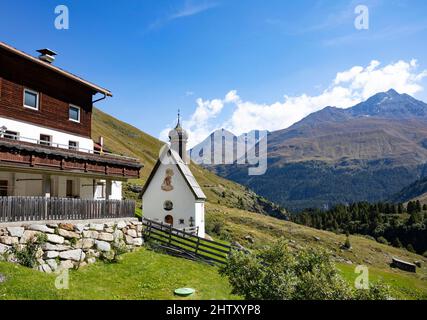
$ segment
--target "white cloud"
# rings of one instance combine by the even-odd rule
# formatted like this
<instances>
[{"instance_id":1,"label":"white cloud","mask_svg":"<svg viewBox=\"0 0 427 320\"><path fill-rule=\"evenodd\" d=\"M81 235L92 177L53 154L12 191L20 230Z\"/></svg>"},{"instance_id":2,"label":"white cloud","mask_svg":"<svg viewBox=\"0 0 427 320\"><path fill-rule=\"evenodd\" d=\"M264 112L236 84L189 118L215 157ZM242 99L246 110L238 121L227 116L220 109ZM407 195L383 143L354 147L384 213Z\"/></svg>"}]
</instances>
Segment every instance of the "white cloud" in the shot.
<instances>
[{"instance_id":1,"label":"white cloud","mask_svg":"<svg viewBox=\"0 0 427 320\"><path fill-rule=\"evenodd\" d=\"M165 17L158 19L152 23L148 26L148 30L157 29L162 27L168 23L174 20L193 16L201 13L216 7L219 5L218 3L209 1L200 1L196 2L191 0L186 0L183 7L173 12Z\"/></svg>"},{"instance_id":2,"label":"white cloud","mask_svg":"<svg viewBox=\"0 0 427 320\"><path fill-rule=\"evenodd\" d=\"M233 91L228 92L226 96L225 97L225 101L226 103L237 102L241 99L240 98L237 94L237 91L235 90L231 90Z\"/></svg>"},{"instance_id":3,"label":"white cloud","mask_svg":"<svg viewBox=\"0 0 427 320\"><path fill-rule=\"evenodd\" d=\"M171 20L185 17L192 16L210 9L215 7L219 4L211 2L202 2L194 3L191 1L187 0L183 8L176 12L171 15L170 15L169 19Z\"/></svg>"},{"instance_id":4,"label":"white cloud","mask_svg":"<svg viewBox=\"0 0 427 320\"><path fill-rule=\"evenodd\" d=\"M342 72L338 72L328 88L318 95L312 96L305 94L297 96L284 96L284 100L269 104L247 101L239 97L236 90L230 90L223 99L204 100L200 98L196 100L197 105L196 109L189 119L183 122L185 128L190 134L190 147L202 141L214 130L224 128L238 135L255 129L272 131L286 128L299 121L306 116L327 106L334 106L342 108L348 108L366 99L379 92L383 92L393 88L399 92L413 95L423 90L421 82L427 75L427 70L417 71L418 65L416 60L395 62L382 67L379 61L373 60L367 67L355 66ZM231 108L231 115L227 120L220 116L224 108ZM166 140L168 129L161 132L160 138Z\"/></svg>"},{"instance_id":5,"label":"white cloud","mask_svg":"<svg viewBox=\"0 0 427 320\"><path fill-rule=\"evenodd\" d=\"M226 102L232 102L227 100L227 98L223 99L204 100L199 97L196 101L197 107L193 114L191 115L190 119L183 121L183 126L188 132L190 137L190 145L192 146L196 144L201 141L208 136L211 132L210 130L212 122L217 115L221 112ZM163 130L160 134L160 140L167 141L169 131L173 127L168 127Z\"/></svg>"}]
</instances>

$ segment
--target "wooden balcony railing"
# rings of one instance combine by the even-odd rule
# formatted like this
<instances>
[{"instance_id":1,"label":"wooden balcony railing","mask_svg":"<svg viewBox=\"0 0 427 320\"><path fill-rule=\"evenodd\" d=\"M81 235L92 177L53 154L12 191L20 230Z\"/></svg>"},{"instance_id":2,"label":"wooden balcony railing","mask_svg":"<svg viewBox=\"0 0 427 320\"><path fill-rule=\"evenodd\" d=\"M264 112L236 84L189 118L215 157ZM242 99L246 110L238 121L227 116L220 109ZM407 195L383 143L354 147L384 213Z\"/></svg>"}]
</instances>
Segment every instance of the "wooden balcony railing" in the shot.
<instances>
[{"instance_id":1,"label":"wooden balcony railing","mask_svg":"<svg viewBox=\"0 0 427 320\"><path fill-rule=\"evenodd\" d=\"M24 197L15 196L11 197L0 197L0 223L19 222L44 221L59 220L76 220L99 219L124 218L134 217L135 213L135 201L131 200L91 200L79 199L57 198L33 197Z\"/></svg>"}]
</instances>

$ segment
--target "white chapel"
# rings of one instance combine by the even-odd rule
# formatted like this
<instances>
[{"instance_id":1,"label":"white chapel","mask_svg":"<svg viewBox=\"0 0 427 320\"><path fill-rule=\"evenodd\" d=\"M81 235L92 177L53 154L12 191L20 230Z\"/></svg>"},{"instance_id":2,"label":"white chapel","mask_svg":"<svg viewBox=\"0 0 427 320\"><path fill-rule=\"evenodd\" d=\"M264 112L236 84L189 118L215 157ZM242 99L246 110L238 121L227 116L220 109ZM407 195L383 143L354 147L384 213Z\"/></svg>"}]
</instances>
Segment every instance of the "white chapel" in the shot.
<instances>
[{"instance_id":1,"label":"white chapel","mask_svg":"<svg viewBox=\"0 0 427 320\"><path fill-rule=\"evenodd\" d=\"M188 134L181 126L179 115L176 127L169 132L170 146L165 145L160 153L159 158L152 171L143 189L142 195L143 207L143 216L149 219L170 224L175 228L182 229L190 227L198 227L198 236L205 237L205 204L206 196L188 167L190 160L187 154L186 148L188 139Z\"/></svg>"}]
</instances>

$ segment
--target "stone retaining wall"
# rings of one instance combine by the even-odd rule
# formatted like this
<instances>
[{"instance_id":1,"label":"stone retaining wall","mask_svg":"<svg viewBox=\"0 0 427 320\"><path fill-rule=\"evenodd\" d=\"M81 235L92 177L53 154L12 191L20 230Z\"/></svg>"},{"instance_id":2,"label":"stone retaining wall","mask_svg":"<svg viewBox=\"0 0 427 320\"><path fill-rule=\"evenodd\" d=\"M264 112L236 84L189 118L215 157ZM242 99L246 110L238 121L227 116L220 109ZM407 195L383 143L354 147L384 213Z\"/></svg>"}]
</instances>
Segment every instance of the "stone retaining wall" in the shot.
<instances>
[{"instance_id":1,"label":"stone retaining wall","mask_svg":"<svg viewBox=\"0 0 427 320\"><path fill-rule=\"evenodd\" d=\"M38 270L49 273L58 269L67 269L84 266L93 263L104 254L111 253L112 247L117 247L117 245L130 251L142 245L142 223L135 218L128 218L128 219L109 221L70 221L26 224L0 225L0 255L5 257L11 262L16 262L15 258L7 253L12 246L17 246L21 248L29 241L33 240L39 234L46 234L47 242L43 244L37 253Z\"/></svg>"}]
</instances>

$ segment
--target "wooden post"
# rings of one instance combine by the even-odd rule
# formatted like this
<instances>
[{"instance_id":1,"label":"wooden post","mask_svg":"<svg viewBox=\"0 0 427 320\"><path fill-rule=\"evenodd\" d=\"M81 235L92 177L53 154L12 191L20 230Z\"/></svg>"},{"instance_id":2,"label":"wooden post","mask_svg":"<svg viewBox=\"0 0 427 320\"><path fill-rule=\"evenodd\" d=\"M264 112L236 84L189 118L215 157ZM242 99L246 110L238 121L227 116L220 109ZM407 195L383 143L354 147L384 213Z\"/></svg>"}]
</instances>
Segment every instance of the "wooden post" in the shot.
<instances>
[{"instance_id":1,"label":"wooden post","mask_svg":"<svg viewBox=\"0 0 427 320\"><path fill-rule=\"evenodd\" d=\"M171 244L172 240L172 225L170 225L169 228L169 244Z\"/></svg>"},{"instance_id":2,"label":"wooden post","mask_svg":"<svg viewBox=\"0 0 427 320\"><path fill-rule=\"evenodd\" d=\"M112 190L112 180L107 179L106 182L106 200L109 200L111 198Z\"/></svg>"},{"instance_id":3,"label":"wooden post","mask_svg":"<svg viewBox=\"0 0 427 320\"><path fill-rule=\"evenodd\" d=\"M48 214L48 199L50 198L51 194L51 175L49 174L43 174L42 186L44 197L44 206L42 214L43 214L43 218L40 219L42 220L47 220Z\"/></svg>"},{"instance_id":4,"label":"wooden post","mask_svg":"<svg viewBox=\"0 0 427 320\"><path fill-rule=\"evenodd\" d=\"M197 237L197 242L196 247L195 254L197 254L199 249L200 243L200 237Z\"/></svg>"}]
</instances>

